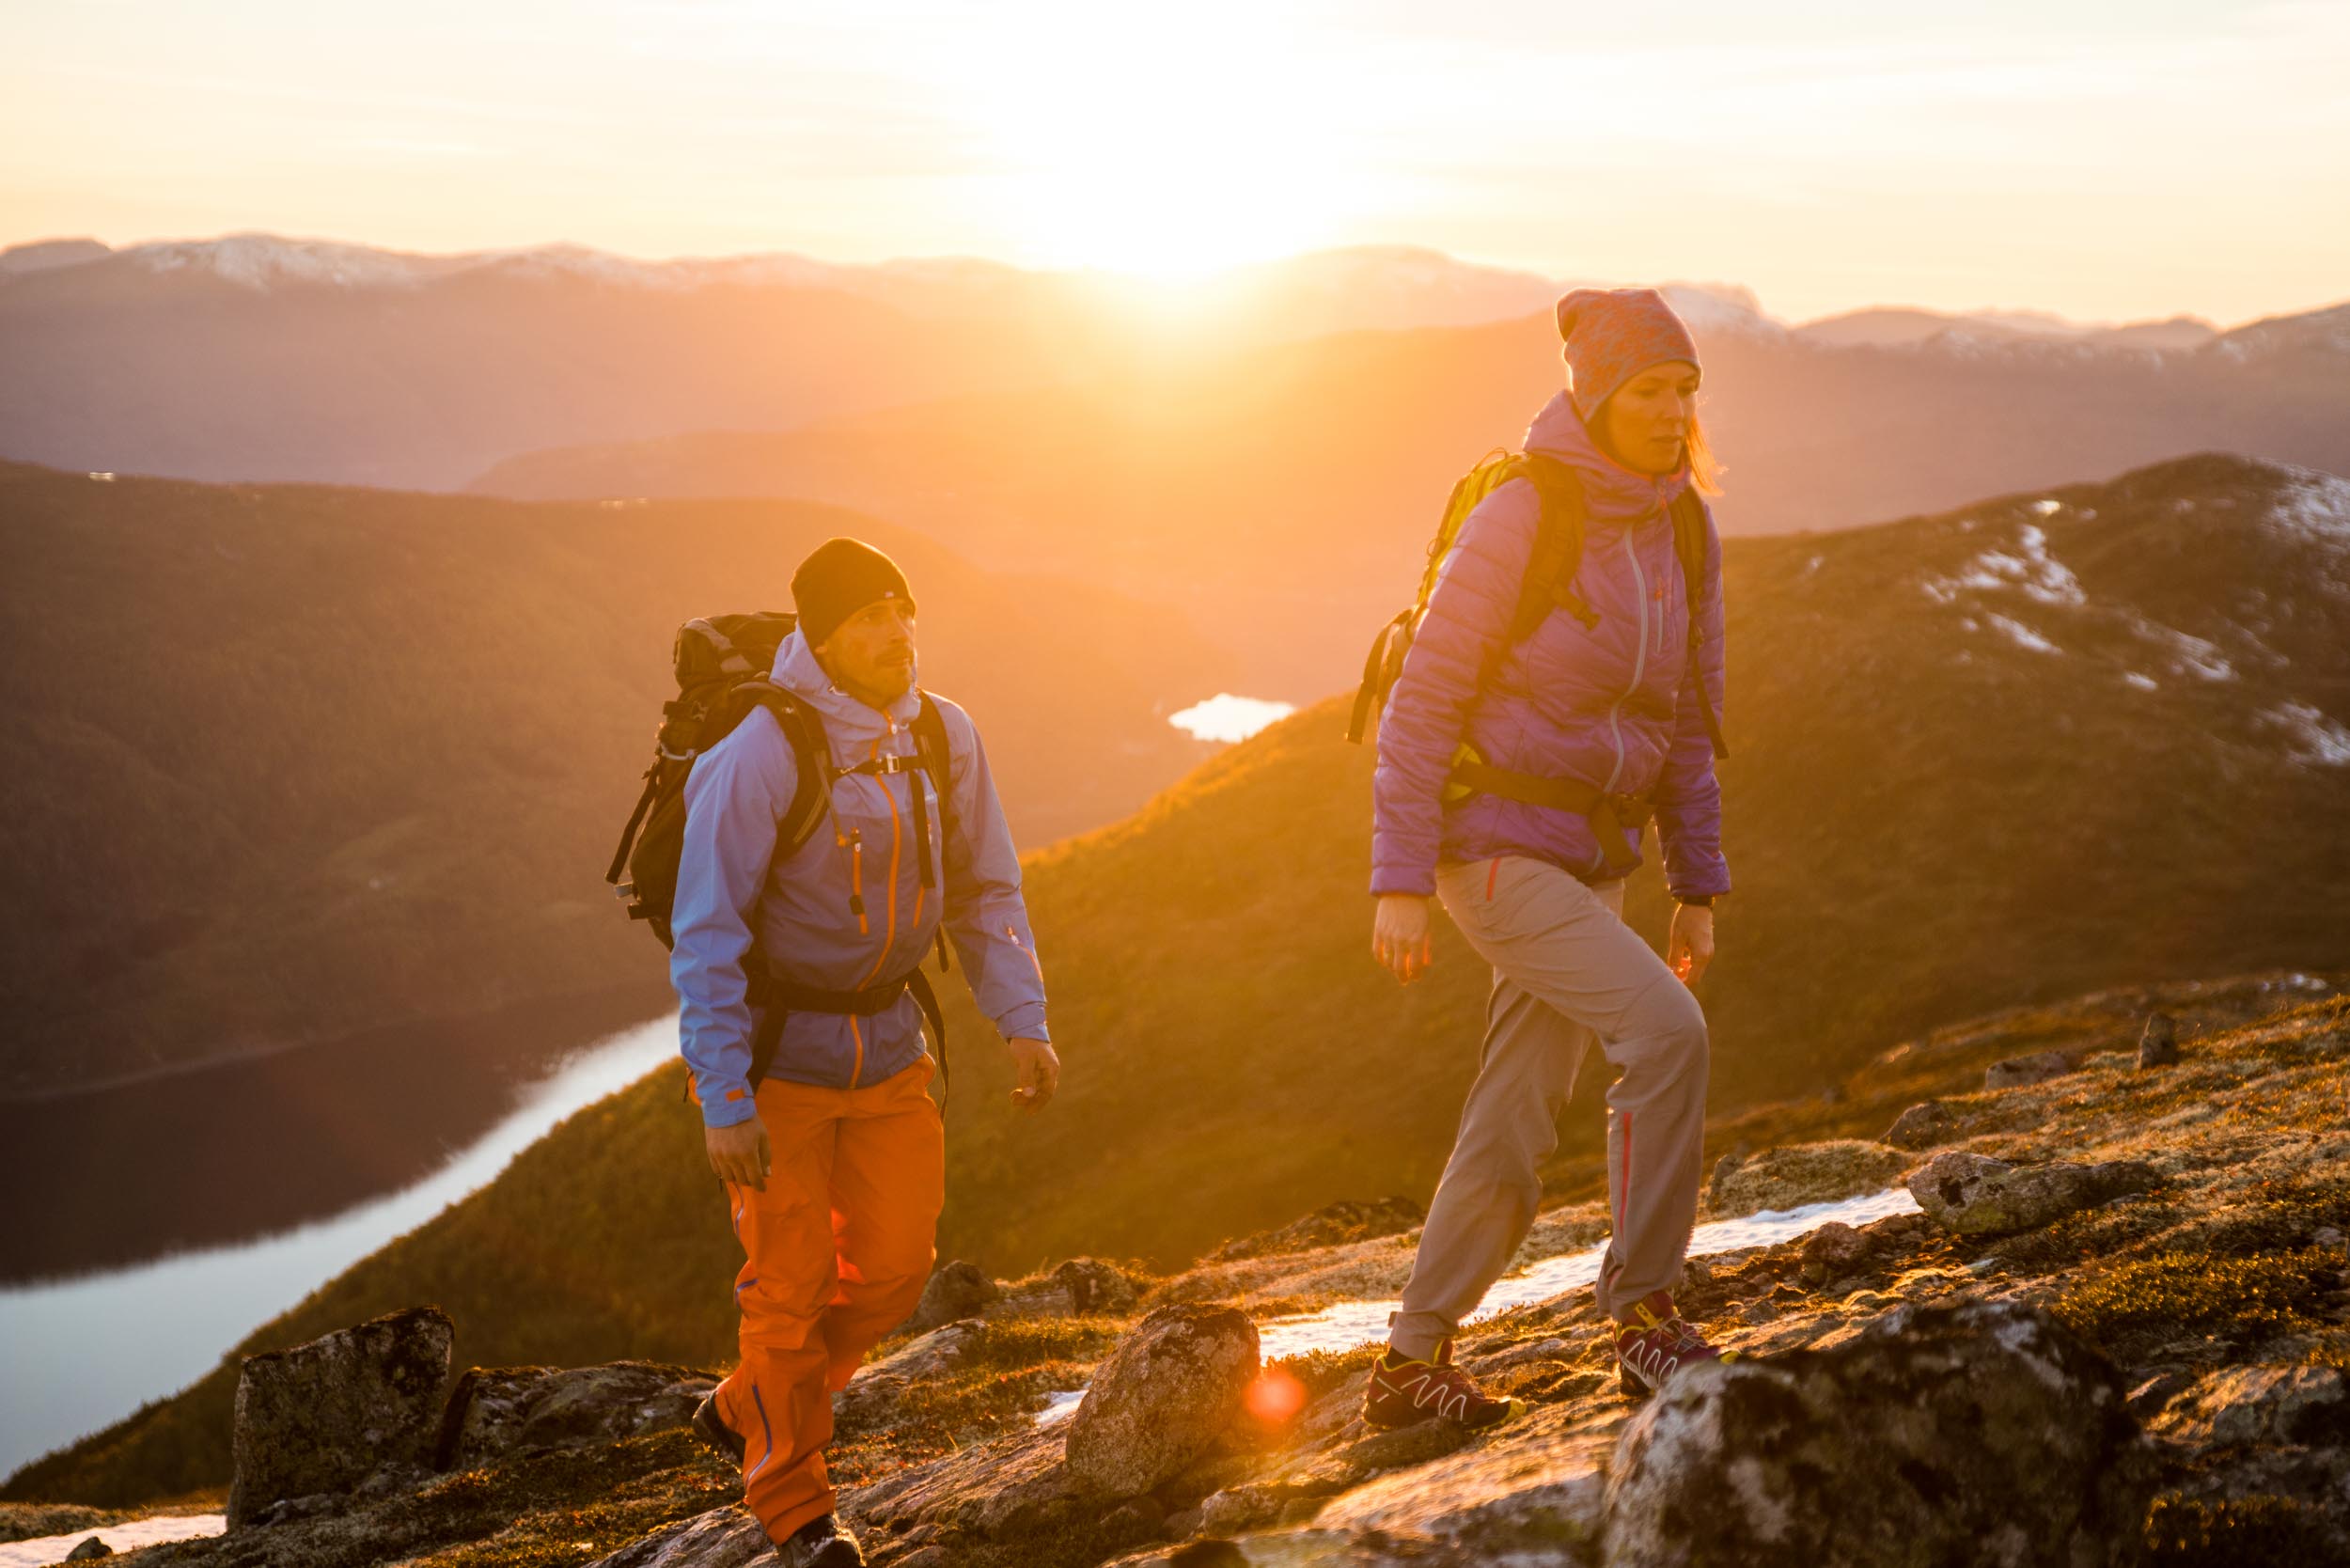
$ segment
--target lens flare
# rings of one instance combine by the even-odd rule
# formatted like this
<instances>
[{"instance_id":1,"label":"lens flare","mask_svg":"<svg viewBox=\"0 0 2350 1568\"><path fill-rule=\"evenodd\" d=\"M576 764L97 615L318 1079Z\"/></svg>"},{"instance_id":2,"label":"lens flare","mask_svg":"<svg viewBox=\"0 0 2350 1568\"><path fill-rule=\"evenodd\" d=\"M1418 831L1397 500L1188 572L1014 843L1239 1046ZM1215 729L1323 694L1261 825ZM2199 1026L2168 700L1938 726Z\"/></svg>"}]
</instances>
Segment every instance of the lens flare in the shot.
<instances>
[{"instance_id":1,"label":"lens flare","mask_svg":"<svg viewBox=\"0 0 2350 1568\"><path fill-rule=\"evenodd\" d=\"M1296 1417L1308 1401L1308 1391L1297 1378L1280 1367L1267 1366L1249 1386L1245 1396L1246 1408L1256 1420L1269 1426L1284 1426Z\"/></svg>"}]
</instances>

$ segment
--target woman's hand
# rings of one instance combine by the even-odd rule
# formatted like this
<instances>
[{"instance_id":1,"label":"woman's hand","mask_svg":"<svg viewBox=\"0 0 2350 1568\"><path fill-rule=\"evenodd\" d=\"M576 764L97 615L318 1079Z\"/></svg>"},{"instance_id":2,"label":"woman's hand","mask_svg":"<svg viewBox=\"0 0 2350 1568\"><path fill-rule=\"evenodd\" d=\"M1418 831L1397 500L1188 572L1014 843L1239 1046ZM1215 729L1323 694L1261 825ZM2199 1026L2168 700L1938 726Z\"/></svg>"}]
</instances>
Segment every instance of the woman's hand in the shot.
<instances>
[{"instance_id":1,"label":"woman's hand","mask_svg":"<svg viewBox=\"0 0 2350 1568\"><path fill-rule=\"evenodd\" d=\"M1714 909L1708 905L1676 904L1668 933L1668 962L1674 974L1692 988L1710 964L1715 953Z\"/></svg>"},{"instance_id":2,"label":"woman's hand","mask_svg":"<svg viewBox=\"0 0 2350 1568\"><path fill-rule=\"evenodd\" d=\"M1432 925L1427 897L1404 894L1380 895L1375 911L1372 950L1375 961L1394 973L1401 982L1409 983L1433 964Z\"/></svg>"}]
</instances>

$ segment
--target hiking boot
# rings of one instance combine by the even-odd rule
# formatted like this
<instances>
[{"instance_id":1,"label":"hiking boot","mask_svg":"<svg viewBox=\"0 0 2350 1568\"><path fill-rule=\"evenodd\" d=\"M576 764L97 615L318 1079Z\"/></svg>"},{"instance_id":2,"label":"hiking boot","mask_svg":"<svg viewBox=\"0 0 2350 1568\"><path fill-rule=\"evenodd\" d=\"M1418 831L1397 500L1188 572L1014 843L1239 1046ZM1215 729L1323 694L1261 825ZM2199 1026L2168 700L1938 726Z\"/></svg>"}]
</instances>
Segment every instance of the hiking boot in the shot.
<instances>
[{"instance_id":1,"label":"hiking boot","mask_svg":"<svg viewBox=\"0 0 2350 1568\"><path fill-rule=\"evenodd\" d=\"M1388 1349L1371 1367L1361 1413L1367 1424L1379 1429L1400 1428L1431 1419L1445 1419L1471 1431L1493 1427L1524 1414L1528 1406L1517 1399L1494 1399L1482 1393L1469 1376L1452 1364L1452 1346L1449 1339L1439 1343L1434 1361L1406 1358Z\"/></svg>"},{"instance_id":2,"label":"hiking boot","mask_svg":"<svg viewBox=\"0 0 2350 1568\"><path fill-rule=\"evenodd\" d=\"M1615 1344L1621 1388L1636 1399L1644 1399L1660 1388L1681 1368L1706 1360L1737 1360L1737 1352L1724 1352L1707 1342L1694 1326L1680 1315L1668 1292L1657 1290L1634 1306L1635 1322L1618 1325Z\"/></svg>"},{"instance_id":3,"label":"hiking boot","mask_svg":"<svg viewBox=\"0 0 2350 1568\"><path fill-rule=\"evenodd\" d=\"M691 1430L704 1444L721 1456L730 1459L739 1468L744 1464L746 1449L745 1439L727 1425L718 1411L714 1390L703 1397L693 1412L690 1421Z\"/></svg>"},{"instance_id":4,"label":"hiking boot","mask_svg":"<svg viewBox=\"0 0 2350 1568\"><path fill-rule=\"evenodd\" d=\"M805 1525L775 1547L776 1560L786 1568L862 1568L866 1560L855 1536L840 1527L835 1515L825 1514Z\"/></svg>"}]
</instances>

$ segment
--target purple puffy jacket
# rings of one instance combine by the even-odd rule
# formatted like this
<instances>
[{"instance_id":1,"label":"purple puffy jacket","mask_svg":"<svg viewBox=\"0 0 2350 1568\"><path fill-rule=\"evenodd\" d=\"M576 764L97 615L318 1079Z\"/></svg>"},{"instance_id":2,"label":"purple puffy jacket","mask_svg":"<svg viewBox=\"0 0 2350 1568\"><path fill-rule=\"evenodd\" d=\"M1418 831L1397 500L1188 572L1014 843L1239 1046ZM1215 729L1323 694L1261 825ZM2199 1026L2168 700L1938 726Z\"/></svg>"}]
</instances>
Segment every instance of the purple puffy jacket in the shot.
<instances>
[{"instance_id":1,"label":"purple puffy jacket","mask_svg":"<svg viewBox=\"0 0 2350 1568\"><path fill-rule=\"evenodd\" d=\"M1382 717L1373 793L1372 893L1432 894L1437 863L1519 855L1553 863L1588 881L1604 880L1603 856L1587 816L1480 793L1446 805L1440 795L1459 743L1465 738L1488 763L1516 772L1582 780L1610 792L1648 795L1654 801L1668 887L1675 895L1726 894L1731 886L1720 842L1720 792L1695 682L1703 679L1718 712L1725 683L1720 544L1709 512L1701 612L1705 634L1696 669L1688 654L1686 597L1666 508L1689 482L1686 471L1662 479L1625 469L1599 451L1563 392L1534 418L1525 445L1573 464L1587 490L1590 510L1575 587L1599 619L1592 628L1555 608L1528 638L1503 651L1535 541L1540 506L1532 483L1516 479L1496 489L1471 512L1449 556Z\"/></svg>"}]
</instances>

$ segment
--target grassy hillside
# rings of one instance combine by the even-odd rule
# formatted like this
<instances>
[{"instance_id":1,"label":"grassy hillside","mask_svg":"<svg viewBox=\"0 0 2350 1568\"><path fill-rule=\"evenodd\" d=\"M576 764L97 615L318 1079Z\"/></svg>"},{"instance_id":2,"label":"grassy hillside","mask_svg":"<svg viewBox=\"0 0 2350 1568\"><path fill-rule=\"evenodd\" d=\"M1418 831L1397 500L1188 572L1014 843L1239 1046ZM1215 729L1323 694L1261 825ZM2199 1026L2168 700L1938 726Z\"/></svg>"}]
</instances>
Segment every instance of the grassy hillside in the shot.
<instances>
[{"instance_id":1,"label":"grassy hillside","mask_svg":"<svg viewBox=\"0 0 2350 1568\"><path fill-rule=\"evenodd\" d=\"M1774 1134L1787 1117L1738 1123L1739 1107L1832 1084L1888 1047L1945 1022L2154 978L2349 964L2350 843L2341 810L2350 762L2350 486L2222 458L1832 537L1733 543L1729 852L1739 889L1721 911L1721 958L1701 987L1715 1029L1715 1109L1739 1136ZM1042 1118L1010 1113L999 1053L952 985L957 1039L944 1249L1007 1274L1061 1254L1136 1255L1165 1265L1342 1197L1430 1193L1473 1064L1486 977L1443 923L1431 979L1401 992L1366 957L1367 753L1344 745L1330 703L1222 755L1130 822L1032 857L1029 885L1066 1071L1061 1097ZM730 1238L673 1067L570 1121L484 1191L334 1281L244 1348L285 1343L406 1302L441 1300L461 1323L461 1357L483 1362L726 1355ZM10 1494L108 1502L219 1479L232 1372L228 1371L15 1478ZM1588 1078L1550 1175L1559 1191L1588 1190L1600 1079ZM1950 1035L1859 1081L1850 1092L1879 1116L1919 1059L1974 1047ZM1636 883L1627 917L1659 937L1664 903L1653 871Z\"/></svg>"},{"instance_id":2,"label":"grassy hillside","mask_svg":"<svg viewBox=\"0 0 2350 1568\"><path fill-rule=\"evenodd\" d=\"M918 535L829 507L760 502L538 505L313 487L208 486L0 465L0 707L12 720L0 745L0 846L16 891L0 916L0 1000L12 1023L0 1047L0 1094L54 1089L622 984L604 1027L635 1021L667 1005L655 945L615 915L600 877L649 754L677 623L719 609L789 604L788 574L807 549L834 532L862 534L901 555L925 603L926 677L967 702L988 730L1015 824L1033 842L1126 813L1204 753L1162 714L1217 689L1218 661L1171 616L1080 585L990 572ZM1060 758L1071 735L1087 738L1084 768Z\"/></svg>"},{"instance_id":3,"label":"grassy hillside","mask_svg":"<svg viewBox=\"0 0 2350 1568\"><path fill-rule=\"evenodd\" d=\"M1307 699L1344 680L1402 592L1449 486L1481 450L1512 443L1561 379L1556 332L1547 316L1461 328L1341 335L1177 367L1151 366L1072 384L998 391L763 432L730 430L529 454L497 465L475 485L487 493L525 496L788 494L856 505L956 541L987 540L992 555L1084 576L1182 606L1208 635L1240 652L1263 695ZM1841 347L1747 324L1700 323L1706 416L1731 478L1718 515L1733 534L1845 526L1958 505L1989 493L2115 475L2133 466L2214 447L2350 473L2350 440L2338 412L2350 398L2350 360L2337 310L2249 328L2200 349L2165 355L2061 344L1950 338L1904 348Z\"/></svg>"}]
</instances>

